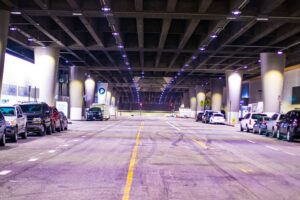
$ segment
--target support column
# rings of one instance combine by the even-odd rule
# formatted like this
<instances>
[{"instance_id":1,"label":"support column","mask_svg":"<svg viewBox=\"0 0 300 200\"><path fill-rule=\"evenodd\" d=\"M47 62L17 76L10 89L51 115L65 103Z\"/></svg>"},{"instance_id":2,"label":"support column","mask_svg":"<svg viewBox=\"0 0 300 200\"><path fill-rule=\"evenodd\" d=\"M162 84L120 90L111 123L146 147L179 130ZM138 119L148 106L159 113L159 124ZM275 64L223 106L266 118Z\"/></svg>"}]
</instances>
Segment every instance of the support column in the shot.
<instances>
[{"instance_id":1,"label":"support column","mask_svg":"<svg viewBox=\"0 0 300 200\"><path fill-rule=\"evenodd\" d=\"M109 105L110 107L112 98L112 93L113 89L112 86L108 86L106 97L106 105Z\"/></svg>"},{"instance_id":2,"label":"support column","mask_svg":"<svg viewBox=\"0 0 300 200\"><path fill-rule=\"evenodd\" d=\"M76 66L72 66L70 69L70 83L69 87L70 93L69 91L70 97L70 119L73 120L81 120L82 118L83 94L84 96L84 87L83 83L84 75L83 71L81 70Z\"/></svg>"},{"instance_id":3,"label":"support column","mask_svg":"<svg viewBox=\"0 0 300 200\"><path fill-rule=\"evenodd\" d=\"M202 86L196 86L196 93L197 103L196 101L197 107L197 112L204 111L205 100L206 96L204 87Z\"/></svg>"},{"instance_id":4,"label":"support column","mask_svg":"<svg viewBox=\"0 0 300 200\"><path fill-rule=\"evenodd\" d=\"M223 89L224 85L224 81L219 79L212 79L210 80L211 88L211 98L212 110L217 111L221 111L222 101Z\"/></svg>"},{"instance_id":5,"label":"support column","mask_svg":"<svg viewBox=\"0 0 300 200\"><path fill-rule=\"evenodd\" d=\"M59 50L60 49L49 47L35 47L34 50L35 64L36 74L38 74L39 75L35 77L35 83L37 88L39 88L39 100L43 102L45 102L51 106L55 106L55 95L57 80L58 72Z\"/></svg>"},{"instance_id":6,"label":"support column","mask_svg":"<svg viewBox=\"0 0 300 200\"><path fill-rule=\"evenodd\" d=\"M4 69L4 62L6 49L7 45L8 35L9 22L10 18L10 12L5 10L0 10L0 20L1 18L0 26L1 24L0 33L0 94L1 96L2 86L3 77Z\"/></svg>"},{"instance_id":7,"label":"support column","mask_svg":"<svg viewBox=\"0 0 300 200\"><path fill-rule=\"evenodd\" d=\"M184 92L183 96L183 100L184 106L185 108L189 108L190 107L189 94L188 92Z\"/></svg>"},{"instance_id":8,"label":"support column","mask_svg":"<svg viewBox=\"0 0 300 200\"><path fill-rule=\"evenodd\" d=\"M235 124L233 123L238 123L240 106L241 91L242 87L242 83L243 73L239 71L226 71L227 89L227 110L228 108L227 115L227 121L230 123Z\"/></svg>"},{"instance_id":9,"label":"support column","mask_svg":"<svg viewBox=\"0 0 300 200\"><path fill-rule=\"evenodd\" d=\"M194 88L190 88L189 91L190 101L191 117L195 117L196 113L196 107L197 109L196 100L197 102L196 97L196 92Z\"/></svg>"},{"instance_id":10,"label":"support column","mask_svg":"<svg viewBox=\"0 0 300 200\"><path fill-rule=\"evenodd\" d=\"M85 93L86 107L89 108L90 108L90 106L94 103L95 95L95 85L96 85L95 81L92 77L88 77L85 81Z\"/></svg>"},{"instance_id":11,"label":"support column","mask_svg":"<svg viewBox=\"0 0 300 200\"><path fill-rule=\"evenodd\" d=\"M260 55L261 63L261 67L262 85L263 93L264 111L265 113L269 113L280 112L280 104L282 97L283 86L284 80L284 69L286 61L286 57L285 54L281 55L279 55L276 53L261 53Z\"/></svg>"}]
</instances>

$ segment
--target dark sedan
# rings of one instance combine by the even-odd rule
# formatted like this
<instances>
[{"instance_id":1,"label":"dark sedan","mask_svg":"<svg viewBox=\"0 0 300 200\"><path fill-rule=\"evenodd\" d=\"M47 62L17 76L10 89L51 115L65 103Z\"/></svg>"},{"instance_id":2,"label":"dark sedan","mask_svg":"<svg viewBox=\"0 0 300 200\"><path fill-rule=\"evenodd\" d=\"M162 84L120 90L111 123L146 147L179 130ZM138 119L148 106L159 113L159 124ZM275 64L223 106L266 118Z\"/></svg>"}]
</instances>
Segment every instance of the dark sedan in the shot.
<instances>
[{"instance_id":1,"label":"dark sedan","mask_svg":"<svg viewBox=\"0 0 300 200\"><path fill-rule=\"evenodd\" d=\"M98 120L103 121L103 114L101 109L97 107L94 107L90 108L87 112L87 121Z\"/></svg>"}]
</instances>

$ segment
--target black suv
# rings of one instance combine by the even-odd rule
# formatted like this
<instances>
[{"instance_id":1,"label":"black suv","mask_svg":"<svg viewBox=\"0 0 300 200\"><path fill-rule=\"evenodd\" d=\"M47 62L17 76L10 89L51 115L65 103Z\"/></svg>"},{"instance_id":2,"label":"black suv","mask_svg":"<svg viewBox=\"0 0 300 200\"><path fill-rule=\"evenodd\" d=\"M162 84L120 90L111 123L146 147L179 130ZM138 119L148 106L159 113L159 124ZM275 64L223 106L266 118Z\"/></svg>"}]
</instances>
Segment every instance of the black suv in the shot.
<instances>
[{"instance_id":1,"label":"black suv","mask_svg":"<svg viewBox=\"0 0 300 200\"><path fill-rule=\"evenodd\" d=\"M98 120L103 121L103 114L101 109L97 107L94 107L90 108L87 112L87 121L94 120Z\"/></svg>"},{"instance_id":2,"label":"black suv","mask_svg":"<svg viewBox=\"0 0 300 200\"><path fill-rule=\"evenodd\" d=\"M35 132L39 134L37 135L44 136L47 132L47 134L51 134L51 116L50 107L45 103L39 103L31 102L29 103L24 103L19 105L27 117L27 130L30 132Z\"/></svg>"},{"instance_id":3,"label":"black suv","mask_svg":"<svg viewBox=\"0 0 300 200\"><path fill-rule=\"evenodd\" d=\"M277 138L280 139L283 137L287 137L285 138L290 142L297 138L300 138L300 110L292 110L287 113L282 121L278 123Z\"/></svg>"}]
</instances>

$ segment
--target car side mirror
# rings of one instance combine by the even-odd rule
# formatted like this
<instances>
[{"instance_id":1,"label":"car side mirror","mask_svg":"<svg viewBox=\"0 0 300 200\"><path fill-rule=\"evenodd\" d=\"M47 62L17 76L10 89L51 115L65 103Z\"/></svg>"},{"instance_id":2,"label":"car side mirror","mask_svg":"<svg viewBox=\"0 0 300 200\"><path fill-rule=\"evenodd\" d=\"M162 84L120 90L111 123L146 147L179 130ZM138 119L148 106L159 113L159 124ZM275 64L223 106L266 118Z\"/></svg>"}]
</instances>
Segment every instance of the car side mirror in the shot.
<instances>
[{"instance_id":1,"label":"car side mirror","mask_svg":"<svg viewBox=\"0 0 300 200\"><path fill-rule=\"evenodd\" d=\"M21 118L24 116L22 114L17 114L19 115L16 117Z\"/></svg>"}]
</instances>

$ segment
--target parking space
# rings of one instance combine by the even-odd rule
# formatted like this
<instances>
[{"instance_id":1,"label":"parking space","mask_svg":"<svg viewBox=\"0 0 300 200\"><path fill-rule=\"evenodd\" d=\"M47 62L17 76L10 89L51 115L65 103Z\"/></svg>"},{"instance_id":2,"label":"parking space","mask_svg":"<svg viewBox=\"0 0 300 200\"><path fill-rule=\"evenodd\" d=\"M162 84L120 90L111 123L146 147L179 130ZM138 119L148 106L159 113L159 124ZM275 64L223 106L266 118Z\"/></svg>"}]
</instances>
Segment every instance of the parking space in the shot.
<instances>
[{"instance_id":1,"label":"parking space","mask_svg":"<svg viewBox=\"0 0 300 200\"><path fill-rule=\"evenodd\" d=\"M69 125L69 130L43 137L29 136L28 140L21 140L17 143L9 143L0 150L0 186L1 199L127 199L274 199L294 199L300 194L299 179L299 159L300 151L298 142L291 143L255 134L240 131L238 127L205 124L189 119L137 117L121 118L116 120L87 122L83 121L75 121Z\"/></svg>"}]
</instances>

